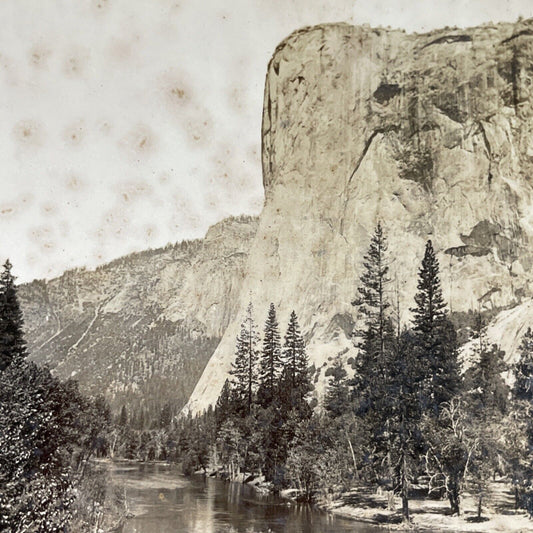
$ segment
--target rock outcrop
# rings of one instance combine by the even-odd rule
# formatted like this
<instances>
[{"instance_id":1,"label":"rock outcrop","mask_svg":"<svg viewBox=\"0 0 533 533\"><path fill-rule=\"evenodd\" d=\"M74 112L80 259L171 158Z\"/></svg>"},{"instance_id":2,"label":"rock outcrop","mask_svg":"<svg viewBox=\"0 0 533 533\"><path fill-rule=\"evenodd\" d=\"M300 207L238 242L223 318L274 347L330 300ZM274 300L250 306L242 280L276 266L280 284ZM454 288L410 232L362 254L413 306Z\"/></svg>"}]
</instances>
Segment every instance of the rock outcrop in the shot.
<instances>
[{"instance_id":1,"label":"rock outcrop","mask_svg":"<svg viewBox=\"0 0 533 533\"><path fill-rule=\"evenodd\" d=\"M349 324L357 320L351 305L361 268L361 260L378 219L383 223L389 239L393 290L398 292L405 321L415 289L417 268L427 239L431 238L438 253L445 296L453 310L510 308L532 294L533 172L533 20L511 24L488 25L464 30L446 29L412 36L400 31L336 24L305 28L294 33L278 46L268 67L265 88L262 139L263 176L266 201L249 254L239 308L242 315L250 295L262 323L270 300L280 309L280 324L284 324L294 308L307 335L311 360L319 370L338 352L350 356ZM241 316L236 313L193 393L186 409L198 412L216 400L234 355L234 342Z\"/></svg>"},{"instance_id":2,"label":"rock outcrop","mask_svg":"<svg viewBox=\"0 0 533 533\"><path fill-rule=\"evenodd\" d=\"M505 354L504 359L508 366L508 370L505 375L509 382L513 382L514 378L512 370L512 365L516 360L519 353L520 346L524 335L529 328L533 328L533 299L526 299L520 304L512 308L501 311L487 326L485 332L485 341L490 345L496 343ZM479 339L476 338L469 341L461 347L460 355L460 359L464 367L469 366L478 353Z\"/></svg>"}]
</instances>

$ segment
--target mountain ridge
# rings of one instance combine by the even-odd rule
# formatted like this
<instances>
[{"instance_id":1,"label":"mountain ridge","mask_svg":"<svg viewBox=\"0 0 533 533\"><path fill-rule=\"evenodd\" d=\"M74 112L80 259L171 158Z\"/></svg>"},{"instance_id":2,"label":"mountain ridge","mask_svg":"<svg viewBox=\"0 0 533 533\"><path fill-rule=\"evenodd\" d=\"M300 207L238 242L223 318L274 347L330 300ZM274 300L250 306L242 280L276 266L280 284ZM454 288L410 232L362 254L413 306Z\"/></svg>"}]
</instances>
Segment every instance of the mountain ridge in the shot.
<instances>
[{"instance_id":1,"label":"mountain ridge","mask_svg":"<svg viewBox=\"0 0 533 533\"><path fill-rule=\"evenodd\" d=\"M30 347L38 361L47 362L63 376L75 374L89 393L98 390L103 375L107 393L117 407L127 401L141 406L158 396L162 402L173 398L178 409L192 392L183 412L199 413L217 400L234 356L235 339L247 304L252 300L260 327L270 302L275 303L282 332L291 311L296 310L307 344L319 401L324 389L326 367L339 353L346 362L354 354L350 331L359 319L351 303L356 292L363 256L376 223L380 220L389 239L394 290L400 301L402 323L407 323L425 242L431 238L440 261L442 286L451 311L516 309L533 295L531 242L533 237L533 20L463 29L442 29L416 35L397 30L330 24L296 30L277 47L266 71L262 128L262 161L265 204L260 217L218 223L207 232L206 239L190 243L190 250L164 257L138 255L127 268L118 259L96 298L97 274L66 273L61 282L43 282L54 290L44 292L38 282L20 288ZM99 363L95 367L82 356L87 353Z\"/></svg>"}]
</instances>

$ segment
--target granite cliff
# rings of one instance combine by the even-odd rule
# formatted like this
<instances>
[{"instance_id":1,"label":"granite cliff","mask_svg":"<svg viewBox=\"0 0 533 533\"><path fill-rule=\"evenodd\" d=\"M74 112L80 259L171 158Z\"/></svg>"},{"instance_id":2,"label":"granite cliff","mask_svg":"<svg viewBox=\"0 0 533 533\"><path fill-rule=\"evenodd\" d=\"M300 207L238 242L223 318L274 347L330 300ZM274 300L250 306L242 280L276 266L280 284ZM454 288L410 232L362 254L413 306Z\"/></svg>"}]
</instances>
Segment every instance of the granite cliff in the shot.
<instances>
[{"instance_id":1,"label":"granite cliff","mask_svg":"<svg viewBox=\"0 0 533 533\"><path fill-rule=\"evenodd\" d=\"M351 307L363 255L378 219L383 223L389 238L393 286L398 290L405 321L414 295L417 268L427 239L432 239L439 256L444 291L453 311L476 309L508 309L531 297L531 240L533 236L533 21L487 26L467 29L447 29L412 36L400 31L336 24L305 28L294 33L278 46L268 67L265 86L262 141L263 174L266 202L250 252L240 305L242 311L250 292L256 309L263 311L270 300L278 306L282 325L294 307L307 334L311 359L319 371L336 353L351 355L349 333L356 318ZM200 411L215 400L230 364L239 317L235 317L207 366L189 402L189 410Z\"/></svg>"},{"instance_id":2,"label":"granite cliff","mask_svg":"<svg viewBox=\"0 0 533 533\"><path fill-rule=\"evenodd\" d=\"M271 301L277 306L282 330L293 308L297 313L307 341L319 397L323 387L325 370L335 355L354 356L350 335L357 318L351 305L361 268L361 261L376 223L380 220L388 234L392 277L391 290L399 294L403 321L408 321L418 268L426 240L431 238L438 253L445 296L455 314L484 308L497 317L488 334L501 340L511 360L515 354L517 333L525 328L531 315L533 210L533 20L464 29L448 29L410 35L402 31L336 24L322 25L296 31L278 46L267 68L262 129L262 155L265 204L259 220L246 218L227 220L211 228L205 240L137 254L102 267L95 272L75 271L49 282L35 282L21 288L29 342L35 358L49 363L61 376L75 375L89 393L103 389L116 405L126 401L151 402L156 396L183 404L194 387L185 411L198 412L216 401L234 356L235 337L250 297L261 325Z\"/></svg>"}]
</instances>

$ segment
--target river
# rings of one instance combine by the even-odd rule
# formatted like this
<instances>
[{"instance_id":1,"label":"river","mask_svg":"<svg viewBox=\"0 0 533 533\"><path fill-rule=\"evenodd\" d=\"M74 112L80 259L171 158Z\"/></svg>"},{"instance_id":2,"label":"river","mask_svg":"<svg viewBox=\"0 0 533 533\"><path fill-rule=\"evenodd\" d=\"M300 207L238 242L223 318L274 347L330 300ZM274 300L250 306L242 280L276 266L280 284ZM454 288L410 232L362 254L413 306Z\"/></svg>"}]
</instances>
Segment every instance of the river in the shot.
<instances>
[{"instance_id":1,"label":"river","mask_svg":"<svg viewBox=\"0 0 533 533\"><path fill-rule=\"evenodd\" d=\"M111 477L114 484L124 487L127 504L134 517L127 520L120 533L249 533L253 532L292 533L376 533L379 528L332 516L308 505L293 503L272 495L262 495L249 486L238 483L229 483L216 479L200 476L184 477L175 466L160 464L115 463L111 467Z\"/></svg>"}]
</instances>

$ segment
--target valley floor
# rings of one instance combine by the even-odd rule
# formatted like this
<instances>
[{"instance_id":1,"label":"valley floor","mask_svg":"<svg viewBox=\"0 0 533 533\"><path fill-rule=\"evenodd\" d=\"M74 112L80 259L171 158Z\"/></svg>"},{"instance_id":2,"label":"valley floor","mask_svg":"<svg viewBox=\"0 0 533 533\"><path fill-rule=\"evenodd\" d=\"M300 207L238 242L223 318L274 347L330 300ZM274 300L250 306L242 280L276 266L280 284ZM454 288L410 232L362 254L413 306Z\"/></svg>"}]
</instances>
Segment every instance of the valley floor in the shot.
<instances>
[{"instance_id":1,"label":"valley floor","mask_svg":"<svg viewBox=\"0 0 533 533\"><path fill-rule=\"evenodd\" d=\"M461 501L462 511L460 516L450 516L448 500L435 500L424 498L411 499L409 503L411 523L407 528L416 530L460 532L510 532L519 533L533 530L533 520L529 519L525 510L514 510L514 497L508 484L503 482L494 482L491 487L490 500L483 509L481 520L477 520L477 502L469 495L464 496ZM400 499L395 497L394 504L395 510L388 510L388 493L376 494L361 489L347 492L337 500L330 503L323 502L320 507L336 515L368 523L384 525L391 529L405 529L406 525L402 521Z\"/></svg>"},{"instance_id":2,"label":"valley floor","mask_svg":"<svg viewBox=\"0 0 533 533\"><path fill-rule=\"evenodd\" d=\"M368 487L355 488L342 494L339 498L332 501L320 500L316 502L317 507L334 515L370 524L383 526L390 530L409 530L466 533L523 533L533 531L533 521L524 509L514 510L514 495L508 481L501 479L490 484L490 492L483 506L481 519L477 519L477 499L466 493L461 499L461 516L451 516L448 499L431 499L422 496L410 498L409 507L411 521L407 525L402 519L401 500L396 496L389 506L389 495L386 491L378 492ZM233 480L252 486L259 492L270 493L271 485L265 482L263 476L256 476L249 474L240 474ZM280 495L290 500L296 500L299 492L295 489L282 490ZM208 475L220 477L227 477L219 471L211 470Z\"/></svg>"}]
</instances>

